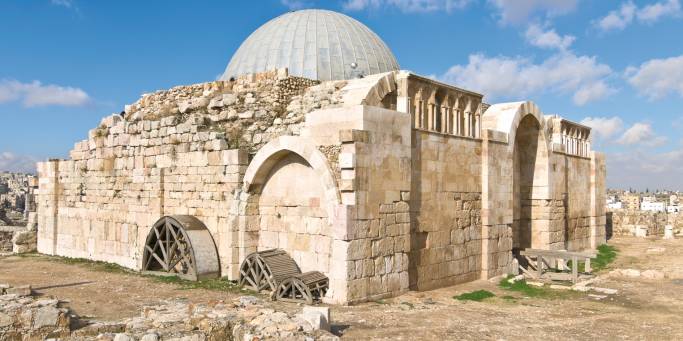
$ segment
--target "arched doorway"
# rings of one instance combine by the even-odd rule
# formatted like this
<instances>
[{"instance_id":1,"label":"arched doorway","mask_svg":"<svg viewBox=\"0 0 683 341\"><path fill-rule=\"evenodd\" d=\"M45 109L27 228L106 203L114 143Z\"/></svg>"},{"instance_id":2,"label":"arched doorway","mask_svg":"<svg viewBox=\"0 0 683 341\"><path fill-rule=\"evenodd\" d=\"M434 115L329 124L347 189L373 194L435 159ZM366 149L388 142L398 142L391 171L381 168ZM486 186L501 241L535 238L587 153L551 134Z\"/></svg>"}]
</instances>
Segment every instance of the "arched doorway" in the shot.
<instances>
[{"instance_id":1,"label":"arched doorway","mask_svg":"<svg viewBox=\"0 0 683 341\"><path fill-rule=\"evenodd\" d=\"M296 136L281 136L271 141L261 148L251 161L245 173L243 191L240 196L239 212L239 232L240 262L249 254L256 251L277 248L284 249L295 260L302 271L320 271L329 276L334 267L332 257L332 242L335 237L346 232L344 224L336 224L341 203L338 188L327 158L310 140Z\"/></svg>"},{"instance_id":2,"label":"arched doorway","mask_svg":"<svg viewBox=\"0 0 683 341\"><path fill-rule=\"evenodd\" d=\"M546 218L548 185L548 152L546 142L541 124L534 115L528 114L523 117L516 129L513 154L513 221L512 225L513 251L529 248L547 248L547 230L548 216Z\"/></svg>"},{"instance_id":3,"label":"arched doorway","mask_svg":"<svg viewBox=\"0 0 683 341\"><path fill-rule=\"evenodd\" d=\"M294 153L288 153L279 160L271 169L261 187L258 198L259 232L257 249L260 251L270 249L279 248L285 250L297 263L303 272L310 271L320 271L329 274L329 262L332 241L324 187L320 178L308 162L302 157Z\"/></svg>"}]
</instances>

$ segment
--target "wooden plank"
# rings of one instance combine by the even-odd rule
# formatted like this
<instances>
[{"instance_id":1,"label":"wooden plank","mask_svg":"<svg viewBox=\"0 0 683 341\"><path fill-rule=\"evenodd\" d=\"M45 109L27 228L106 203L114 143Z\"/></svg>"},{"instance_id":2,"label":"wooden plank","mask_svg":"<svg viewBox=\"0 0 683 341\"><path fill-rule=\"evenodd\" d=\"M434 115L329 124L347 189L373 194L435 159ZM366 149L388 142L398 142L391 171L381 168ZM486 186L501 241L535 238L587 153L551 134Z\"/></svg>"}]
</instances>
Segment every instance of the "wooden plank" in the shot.
<instances>
[{"instance_id":1,"label":"wooden plank","mask_svg":"<svg viewBox=\"0 0 683 341\"><path fill-rule=\"evenodd\" d=\"M525 249L521 251L520 250L520 254L526 256L532 256L532 257L540 255L547 257L560 258L568 260L575 256L581 258L594 258L598 255L594 252L582 252L562 251L552 250L530 249Z\"/></svg>"},{"instance_id":2,"label":"wooden plank","mask_svg":"<svg viewBox=\"0 0 683 341\"><path fill-rule=\"evenodd\" d=\"M540 279L542 275L543 265L542 256L538 256L537 259L537 278Z\"/></svg>"}]
</instances>

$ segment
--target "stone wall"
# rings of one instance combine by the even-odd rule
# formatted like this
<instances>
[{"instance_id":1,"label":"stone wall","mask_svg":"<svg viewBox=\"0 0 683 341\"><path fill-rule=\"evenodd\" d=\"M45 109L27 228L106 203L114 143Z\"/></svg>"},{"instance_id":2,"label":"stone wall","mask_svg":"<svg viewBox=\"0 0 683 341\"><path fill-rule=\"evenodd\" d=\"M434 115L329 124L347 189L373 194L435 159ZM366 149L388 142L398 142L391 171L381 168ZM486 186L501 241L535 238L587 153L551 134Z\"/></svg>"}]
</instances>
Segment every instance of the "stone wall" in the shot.
<instances>
[{"instance_id":1,"label":"stone wall","mask_svg":"<svg viewBox=\"0 0 683 341\"><path fill-rule=\"evenodd\" d=\"M481 269L481 142L477 139L441 134L414 129L414 139L411 192L411 212L413 216L411 258L411 288L421 290L445 286L473 280L479 278Z\"/></svg>"},{"instance_id":2,"label":"stone wall","mask_svg":"<svg viewBox=\"0 0 683 341\"><path fill-rule=\"evenodd\" d=\"M88 139L76 144L69 161L55 160L39 164L38 222L40 226L38 249L44 253L114 262L130 268L140 268L144 241L152 224L162 216L176 214L194 215L204 222L213 235L219 251L223 272L240 261L232 251L238 242L232 232L236 223L234 215L230 215L234 198L241 188L241 180L248 163L249 154L277 136L299 134L306 113L322 106L336 104L339 88L345 83L331 82L317 87L315 81L288 76L284 70L247 76L232 82L216 82L177 87L143 96L139 101L127 107L123 116L113 115L104 119L99 127L90 131Z\"/></svg>"},{"instance_id":3,"label":"stone wall","mask_svg":"<svg viewBox=\"0 0 683 341\"><path fill-rule=\"evenodd\" d=\"M217 246L222 275L237 280L239 264L250 252L277 247L288 251L304 271L317 269L331 278L326 302L353 303L397 295L411 288L421 290L508 273L511 267L513 246L523 228L531 234L528 247L570 249L596 247L605 213L595 206L604 202L604 160L597 154L569 154L562 143L551 142L549 122L532 102L493 105L482 117L485 129L480 133L474 94L401 72L375 75L356 80L321 83L288 76L284 71L245 76L233 82L215 82L175 88L146 95L119 115L110 116L71 152L71 160L39 163L40 185L37 198L40 252L112 262L134 269L142 269L143 245L153 223L164 215L193 214L207 226ZM434 97L415 107L407 89L416 89L428 83ZM537 142L537 149L522 150L530 139ZM450 97L438 97L442 86ZM461 109L458 97L470 103ZM417 122L426 122L426 128L414 128ZM522 182L521 174L534 173Z\"/></svg>"},{"instance_id":4,"label":"stone wall","mask_svg":"<svg viewBox=\"0 0 683 341\"><path fill-rule=\"evenodd\" d=\"M635 229L639 226L643 226L647 228L649 236L663 236L665 226L670 224L669 215L665 212L635 211L621 209L623 210L610 210L608 213L608 229L611 229L612 235L616 235L635 236ZM679 216L676 214L671 214L672 217ZM675 231L678 228L674 227Z\"/></svg>"}]
</instances>

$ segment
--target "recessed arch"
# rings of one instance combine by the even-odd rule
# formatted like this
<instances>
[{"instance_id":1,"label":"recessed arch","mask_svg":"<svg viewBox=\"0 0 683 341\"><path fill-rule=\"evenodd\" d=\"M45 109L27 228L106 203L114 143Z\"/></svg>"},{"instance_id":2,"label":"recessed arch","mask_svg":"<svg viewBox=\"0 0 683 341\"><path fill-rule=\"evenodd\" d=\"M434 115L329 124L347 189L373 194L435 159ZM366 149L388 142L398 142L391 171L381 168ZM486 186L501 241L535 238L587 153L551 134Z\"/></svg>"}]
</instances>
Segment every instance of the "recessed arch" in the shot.
<instances>
[{"instance_id":1,"label":"recessed arch","mask_svg":"<svg viewBox=\"0 0 683 341\"><path fill-rule=\"evenodd\" d=\"M513 247L517 249L530 248L549 248L551 222L549 218L550 202L552 198L552 182L550 177L551 159L551 142L544 116L540 109L532 102L515 102L492 105L484 114L482 125L485 131L490 130L500 132L507 136L507 149L511 162L507 166L512 177L509 190L511 203L509 214L512 220L505 221L511 226L513 237Z\"/></svg>"},{"instance_id":2,"label":"recessed arch","mask_svg":"<svg viewBox=\"0 0 683 341\"><path fill-rule=\"evenodd\" d=\"M245 173L243 193L259 193L269 174L273 167L281 160L289 154L293 153L304 159L319 177L325 190L325 199L330 204L329 206L342 204L340 196L333 173L325 156L310 140L302 137L292 136L282 136L271 141L259 150L249 165ZM328 216L334 217L334 207L328 207Z\"/></svg>"}]
</instances>

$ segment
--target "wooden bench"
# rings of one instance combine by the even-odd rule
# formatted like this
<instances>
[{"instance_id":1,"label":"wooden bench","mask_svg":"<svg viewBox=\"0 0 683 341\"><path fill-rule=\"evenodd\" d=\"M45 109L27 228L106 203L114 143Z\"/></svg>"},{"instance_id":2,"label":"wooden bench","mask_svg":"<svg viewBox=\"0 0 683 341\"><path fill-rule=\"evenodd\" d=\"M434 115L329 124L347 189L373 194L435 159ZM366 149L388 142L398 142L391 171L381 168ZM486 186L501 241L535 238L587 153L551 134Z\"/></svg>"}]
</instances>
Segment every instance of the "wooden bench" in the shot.
<instances>
[{"instance_id":1,"label":"wooden bench","mask_svg":"<svg viewBox=\"0 0 683 341\"><path fill-rule=\"evenodd\" d=\"M316 271L307 272L302 274L300 269L294 260L282 248L250 253L240 265L240 277L239 284L258 292L266 290L270 291L272 299L285 301L304 302L311 305L315 301L320 301L329 288L329 280L323 273Z\"/></svg>"},{"instance_id":2,"label":"wooden bench","mask_svg":"<svg viewBox=\"0 0 683 341\"><path fill-rule=\"evenodd\" d=\"M595 252L577 252L557 250L525 249L520 252L520 255L525 257L528 263L528 268L524 268L520 264L520 268L525 275L535 279L541 280L544 276L552 280L571 280L573 284L579 281L579 261L585 262L585 273L590 274L592 270L590 265L591 259L597 256ZM560 272L543 271L547 269L553 269ZM564 272L571 269L571 274ZM571 260L571 265L567 264Z\"/></svg>"}]
</instances>

